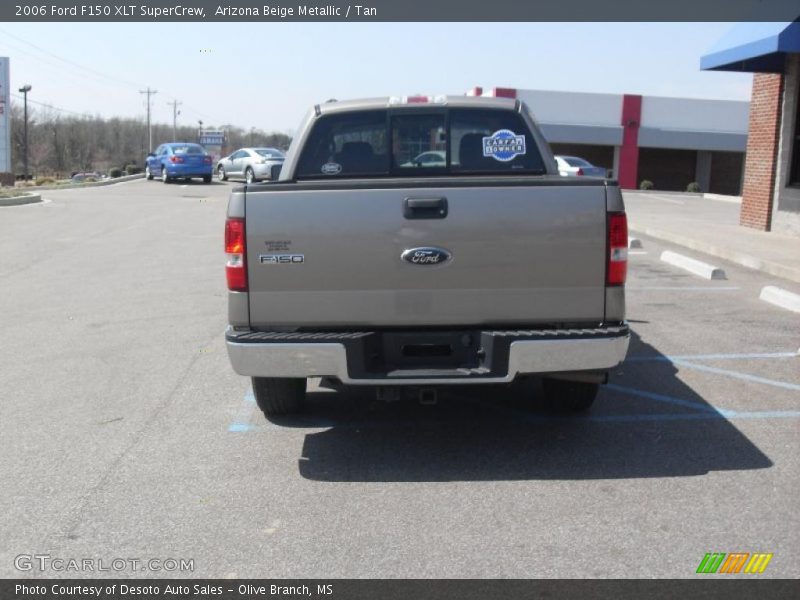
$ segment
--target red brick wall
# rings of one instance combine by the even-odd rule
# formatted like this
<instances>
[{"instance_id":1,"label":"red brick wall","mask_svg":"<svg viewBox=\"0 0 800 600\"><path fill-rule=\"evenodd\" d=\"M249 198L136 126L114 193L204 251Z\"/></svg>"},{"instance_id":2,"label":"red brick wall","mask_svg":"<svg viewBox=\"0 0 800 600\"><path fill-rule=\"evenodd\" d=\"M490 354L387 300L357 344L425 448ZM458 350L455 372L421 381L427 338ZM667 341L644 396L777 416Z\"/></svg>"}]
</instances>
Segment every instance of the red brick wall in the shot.
<instances>
[{"instance_id":1,"label":"red brick wall","mask_svg":"<svg viewBox=\"0 0 800 600\"><path fill-rule=\"evenodd\" d=\"M740 224L746 226L766 231L770 230L774 186L777 161L783 78L782 74L755 74L753 82L743 188L743 197L740 215Z\"/></svg>"}]
</instances>

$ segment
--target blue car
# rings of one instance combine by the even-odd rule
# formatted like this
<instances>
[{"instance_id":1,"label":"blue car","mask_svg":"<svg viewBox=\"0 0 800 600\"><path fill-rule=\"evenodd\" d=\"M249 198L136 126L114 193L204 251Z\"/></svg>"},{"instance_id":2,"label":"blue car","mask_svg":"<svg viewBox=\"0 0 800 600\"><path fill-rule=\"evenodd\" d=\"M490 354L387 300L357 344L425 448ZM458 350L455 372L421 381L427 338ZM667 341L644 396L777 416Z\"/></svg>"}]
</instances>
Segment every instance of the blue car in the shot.
<instances>
[{"instance_id":1,"label":"blue car","mask_svg":"<svg viewBox=\"0 0 800 600\"><path fill-rule=\"evenodd\" d=\"M203 178L204 183L210 183L212 179L213 167L213 160L203 147L195 143L167 143L159 146L154 152L147 155L145 166L145 173L148 180L159 177L164 183L168 183L175 179Z\"/></svg>"}]
</instances>

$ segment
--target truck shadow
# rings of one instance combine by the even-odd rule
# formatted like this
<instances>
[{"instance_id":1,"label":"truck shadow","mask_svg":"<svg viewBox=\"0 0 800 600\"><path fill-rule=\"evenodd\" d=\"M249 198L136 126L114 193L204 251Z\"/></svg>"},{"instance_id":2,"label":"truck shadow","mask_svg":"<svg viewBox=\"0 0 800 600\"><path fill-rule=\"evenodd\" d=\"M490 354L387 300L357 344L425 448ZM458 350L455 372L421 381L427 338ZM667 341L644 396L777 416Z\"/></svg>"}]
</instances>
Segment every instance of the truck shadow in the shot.
<instances>
[{"instance_id":1,"label":"truck shadow","mask_svg":"<svg viewBox=\"0 0 800 600\"><path fill-rule=\"evenodd\" d=\"M593 409L582 416L557 415L543 410L538 382L509 386L461 386L444 389L436 406L423 406L412 400L387 404L375 401L373 390L317 391L308 393L308 411L304 416L276 421L282 427L327 429L306 434L298 470L303 477L318 481L377 482L563 480L696 476L713 471L769 468L773 463L728 420L676 376L676 368L633 332L628 356L648 356L657 360L624 362L611 376L611 386L602 388ZM725 398L709 398L711 402L724 402Z\"/></svg>"}]
</instances>

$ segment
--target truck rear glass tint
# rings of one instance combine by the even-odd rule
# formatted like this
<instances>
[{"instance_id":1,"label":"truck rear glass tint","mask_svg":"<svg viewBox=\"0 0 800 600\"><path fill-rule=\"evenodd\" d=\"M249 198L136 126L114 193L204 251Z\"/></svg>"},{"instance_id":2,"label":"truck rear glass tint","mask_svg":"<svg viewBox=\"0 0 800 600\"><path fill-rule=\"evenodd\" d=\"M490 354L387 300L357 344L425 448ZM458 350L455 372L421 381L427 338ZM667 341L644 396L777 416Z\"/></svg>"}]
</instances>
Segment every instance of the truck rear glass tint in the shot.
<instances>
[{"instance_id":1,"label":"truck rear glass tint","mask_svg":"<svg viewBox=\"0 0 800 600\"><path fill-rule=\"evenodd\" d=\"M544 164L536 144L524 121L518 113L509 111L472 109L455 109L450 111L450 168L453 173L499 173L503 172L526 173L545 173Z\"/></svg>"},{"instance_id":2,"label":"truck rear glass tint","mask_svg":"<svg viewBox=\"0 0 800 600\"><path fill-rule=\"evenodd\" d=\"M390 111L376 110L323 116L315 124L304 146L296 172L297 179L377 176L409 176L455 174L543 174L545 170L543 160L534 139L520 114L509 110L436 108L419 111L404 109Z\"/></svg>"},{"instance_id":3,"label":"truck rear glass tint","mask_svg":"<svg viewBox=\"0 0 800 600\"><path fill-rule=\"evenodd\" d=\"M364 111L324 117L317 122L304 146L297 170L297 176L301 178L324 177L348 177L387 174L389 170L389 160L385 111Z\"/></svg>"}]
</instances>

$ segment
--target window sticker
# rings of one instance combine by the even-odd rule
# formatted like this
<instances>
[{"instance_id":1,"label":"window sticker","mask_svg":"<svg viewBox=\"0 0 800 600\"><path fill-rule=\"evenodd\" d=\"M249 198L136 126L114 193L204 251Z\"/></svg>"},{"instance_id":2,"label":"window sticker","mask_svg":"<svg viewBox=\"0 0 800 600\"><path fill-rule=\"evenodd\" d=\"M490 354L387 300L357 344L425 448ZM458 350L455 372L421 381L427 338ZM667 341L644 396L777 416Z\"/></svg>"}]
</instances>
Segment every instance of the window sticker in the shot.
<instances>
[{"instance_id":1,"label":"window sticker","mask_svg":"<svg viewBox=\"0 0 800 600\"><path fill-rule=\"evenodd\" d=\"M483 144L483 157L490 157L502 162L507 162L511 161L518 156L526 154L526 144L524 135L516 135L513 131L506 129L501 129L488 136L482 138Z\"/></svg>"},{"instance_id":2,"label":"window sticker","mask_svg":"<svg viewBox=\"0 0 800 600\"><path fill-rule=\"evenodd\" d=\"M329 162L324 164L323 164L321 168L321 172L326 175L335 175L340 173L342 169L341 165L337 163L333 162Z\"/></svg>"}]
</instances>

